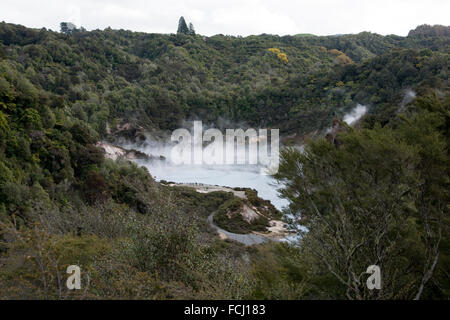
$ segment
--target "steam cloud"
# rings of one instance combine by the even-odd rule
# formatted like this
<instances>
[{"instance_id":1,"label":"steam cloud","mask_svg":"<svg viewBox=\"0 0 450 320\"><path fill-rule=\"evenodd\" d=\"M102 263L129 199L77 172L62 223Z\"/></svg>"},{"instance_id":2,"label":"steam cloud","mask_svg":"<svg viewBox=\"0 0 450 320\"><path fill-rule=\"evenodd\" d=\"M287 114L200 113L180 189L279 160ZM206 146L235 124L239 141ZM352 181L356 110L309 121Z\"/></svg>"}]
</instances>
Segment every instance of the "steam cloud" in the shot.
<instances>
[{"instance_id":1,"label":"steam cloud","mask_svg":"<svg viewBox=\"0 0 450 320\"><path fill-rule=\"evenodd\" d=\"M409 89L407 89L405 93L401 104L399 110L398 108L398 112L403 112L404 109L406 105L410 103L416 98L416 94L413 90Z\"/></svg>"},{"instance_id":2,"label":"steam cloud","mask_svg":"<svg viewBox=\"0 0 450 320\"><path fill-rule=\"evenodd\" d=\"M368 109L366 106L360 104L356 104L358 105L350 112L345 115L344 116L343 121L347 123L349 125L351 125L358 121L361 117L365 115Z\"/></svg>"}]
</instances>

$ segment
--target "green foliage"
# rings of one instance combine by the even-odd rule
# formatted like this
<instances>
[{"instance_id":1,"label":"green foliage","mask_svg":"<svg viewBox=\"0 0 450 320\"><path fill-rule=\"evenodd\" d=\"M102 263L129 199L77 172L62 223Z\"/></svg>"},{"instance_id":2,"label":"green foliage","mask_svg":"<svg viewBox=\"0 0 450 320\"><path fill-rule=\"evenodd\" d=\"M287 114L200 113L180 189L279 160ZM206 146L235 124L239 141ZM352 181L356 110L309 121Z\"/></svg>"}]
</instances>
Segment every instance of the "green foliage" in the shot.
<instances>
[{"instance_id":1,"label":"green foliage","mask_svg":"<svg viewBox=\"0 0 450 320\"><path fill-rule=\"evenodd\" d=\"M205 244L200 242L196 226L186 215L182 215L174 205L157 192L150 195L157 202L152 215L143 215L109 201L95 206L61 211L50 210L44 215L31 216L30 221L36 219L41 220L21 229L12 223L0 221L0 240L4 236L10 240L0 242L1 248L7 248L6 254L1 257L5 267L0 270L0 298L65 299L108 299L129 298L136 299L199 298L242 298L249 293L250 284L243 276L247 271L240 265L228 259L224 261ZM65 285L65 268L72 263L81 266L83 290L68 291ZM23 259L24 251L28 255Z\"/></svg>"},{"instance_id":2,"label":"green foliage","mask_svg":"<svg viewBox=\"0 0 450 320\"><path fill-rule=\"evenodd\" d=\"M0 130L2 130L2 132L6 132L9 128L8 120L7 119L5 114L1 111L0 112Z\"/></svg>"},{"instance_id":3,"label":"green foliage","mask_svg":"<svg viewBox=\"0 0 450 320\"><path fill-rule=\"evenodd\" d=\"M194 27L192 23L189 23L189 29L188 34L191 35L195 35L195 31Z\"/></svg>"},{"instance_id":4,"label":"green foliage","mask_svg":"<svg viewBox=\"0 0 450 320\"><path fill-rule=\"evenodd\" d=\"M177 33L180 34L189 34L190 29L189 29L183 16L179 18Z\"/></svg>"},{"instance_id":5,"label":"green foliage","mask_svg":"<svg viewBox=\"0 0 450 320\"><path fill-rule=\"evenodd\" d=\"M364 299L402 299L420 297L445 297L447 281L440 268L448 269L439 263L436 271L434 263L439 256L439 248L445 246L448 240L447 217L444 203L448 203L449 162L448 157L448 112L450 105L447 97L439 99L432 95L418 99L409 114L383 128L377 124L371 129L354 130L349 128L337 136L338 144L334 144L322 139L309 143L303 154L295 149L282 150L282 160L279 172L274 176L286 185L280 190L282 195L290 201L290 209L297 217L297 221L309 229L303 235L299 245L307 251L313 264L332 273L340 284L347 298ZM379 265L383 272L383 291L376 294L367 290L359 274L372 264ZM440 256L445 262L448 258L446 252L441 252ZM430 283L428 273L435 274L434 281Z\"/></svg>"},{"instance_id":6,"label":"green foliage","mask_svg":"<svg viewBox=\"0 0 450 320\"><path fill-rule=\"evenodd\" d=\"M316 273L317 268L312 262L308 252L302 248L291 246L284 243L270 243L258 247L252 260L251 271L256 283L250 296L255 299L279 299L283 300L308 299L343 299L344 297L339 291L343 289L330 273Z\"/></svg>"},{"instance_id":7,"label":"green foliage","mask_svg":"<svg viewBox=\"0 0 450 320\"><path fill-rule=\"evenodd\" d=\"M214 211L220 206L227 201L234 197L232 193L223 191L211 192L203 194L198 192L192 188L186 187L174 186L176 187L164 187L168 192L172 192L176 198L178 203L182 206L187 210L192 212L196 212L197 216L205 219Z\"/></svg>"},{"instance_id":8,"label":"green foliage","mask_svg":"<svg viewBox=\"0 0 450 320\"><path fill-rule=\"evenodd\" d=\"M49 31L37 31L5 23L0 24L0 42L9 48L7 58L0 63L0 73L15 87L15 91L0 78L0 91L8 96L8 104L14 95L33 101L43 99L48 106L69 107L71 115L86 122L102 136L106 133L106 123L119 119L137 128L177 129L183 119L196 117L212 123L220 117L245 122L253 126L281 128L282 133L305 133L328 126L333 117L342 115L357 102L375 106L371 110L372 117L393 117L381 107L402 99L400 93L403 89L429 86L444 88L448 79L448 42L443 34L425 40L414 37L405 38L364 33L353 35L318 37L275 36L267 35L243 37L222 36L200 37L185 36L189 31L184 21L185 31L176 35L148 34L110 30L75 33L69 37ZM280 63L268 48L277 48L289 58L289 63ZM340 52L338 61L334 51Z\"/></svg>"}]
</instances>

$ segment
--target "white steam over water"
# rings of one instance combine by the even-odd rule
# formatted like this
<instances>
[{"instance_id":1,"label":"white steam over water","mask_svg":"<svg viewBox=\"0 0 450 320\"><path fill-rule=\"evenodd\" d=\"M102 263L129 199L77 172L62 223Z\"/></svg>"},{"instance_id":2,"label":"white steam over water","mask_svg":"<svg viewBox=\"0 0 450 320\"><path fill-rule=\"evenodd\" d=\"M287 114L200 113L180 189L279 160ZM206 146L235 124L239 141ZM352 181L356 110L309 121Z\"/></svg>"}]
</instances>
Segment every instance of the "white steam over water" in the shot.
<instances>
[{"instance_id":1,"label":"white steam over water","mask_svg":"<svg viewBox=\"0 0 450 320\"><path fill-rule=\"evenodd\" d=\"M136 149L150 155L157 156L163 155L168 161L156 161L136 160L137 165L146 166L150 173L157 181L164 180L177 183L194 183L233 187L245 187L254 189L258 191L258 195L263 199L270 200L273 205L280 210L289 204L287 200L279 198L277 190L280 186L276 182L270 175L261 174L261 167L256 165L211 165L201 164L177 165L170 161L171 153L173 145L156 142L149 136L144 147L137 147L134 145L121 145L129 149ZM343 120L349 125L351 125L358 121L369 109L365 106L358 104L353 110L344 116ZM245 159L245 155L239 155L237 156Z\"/></svg>"},{"instance_id":2,"label":"white steam over water","mask_svg":"<svg viewBox=\"0 0 450 320\"><path fill-rule=\"evenodd\" d=\"M255 189L260 197L270 201L279 210L288 205L288 201L284 199L279 198L277 190L280 186L276 182L270 175L261 174L262 168L257 165L208 165L204 164L200 165L177 165L170 162L171 150L172 146L153 141L149 136L146 141L147 143L145 147L138 147L134 145L121 145L129 149L135 149L154 156L162 156L166 157L167 161L157 161L135 160L138 165L146 167L150 173L157 181L164 180L177 183L197 183L214 185L232 187L245 187Z\"/></svg>"}]
</instances>

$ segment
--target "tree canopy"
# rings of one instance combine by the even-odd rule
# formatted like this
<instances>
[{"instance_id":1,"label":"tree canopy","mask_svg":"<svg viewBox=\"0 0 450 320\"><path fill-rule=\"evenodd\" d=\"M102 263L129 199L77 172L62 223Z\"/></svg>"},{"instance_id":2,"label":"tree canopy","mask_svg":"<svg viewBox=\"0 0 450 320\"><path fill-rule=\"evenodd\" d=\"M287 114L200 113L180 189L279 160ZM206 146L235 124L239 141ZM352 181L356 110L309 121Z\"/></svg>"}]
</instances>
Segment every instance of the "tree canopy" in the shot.
<instances>
[{"instance_id":1,"label":"tree canopy","mask_svg":"<svg viewBox=\"0 0 450 320\"><path fill-rule=\"evenodd\" d=\"M177 33L182 34L189 34L190 29L189 29L185 20L183 16L181 16L179 20L178 25Z\"/></svg>"}]
</instances>

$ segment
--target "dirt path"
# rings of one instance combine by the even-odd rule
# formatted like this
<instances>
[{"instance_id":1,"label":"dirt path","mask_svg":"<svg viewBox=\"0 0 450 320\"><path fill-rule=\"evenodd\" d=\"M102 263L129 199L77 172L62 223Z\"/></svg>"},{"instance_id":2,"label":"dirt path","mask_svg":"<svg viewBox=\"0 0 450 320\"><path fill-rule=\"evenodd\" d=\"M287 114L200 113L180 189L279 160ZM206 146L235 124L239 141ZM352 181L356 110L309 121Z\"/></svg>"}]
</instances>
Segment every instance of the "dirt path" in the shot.
<instances>
[{"instance_id":1,"label":"dirt path","mask_svg":"<svg viewBox=\"0 0 450 320\"><path fill-rule=\"evenodd\" d=\"M271 220L271 227L267 228L270 232L269 235L252 233L246 234L238 234L227 231L215 225L213 219L215 211L208 216L207 221L211 228L217 231L221 239L230 239L249 246L264 243L271 241L280 241L285 235L284 222L276 220ZM237 198L246 199L245 191L238 191L228 187L211 185L199 183L181 183L177 184L169 184L169 186L181 186L194 188L197 192L206 193L217 191L221 191L232 192Z\"/></svg>"}]
</instances>

